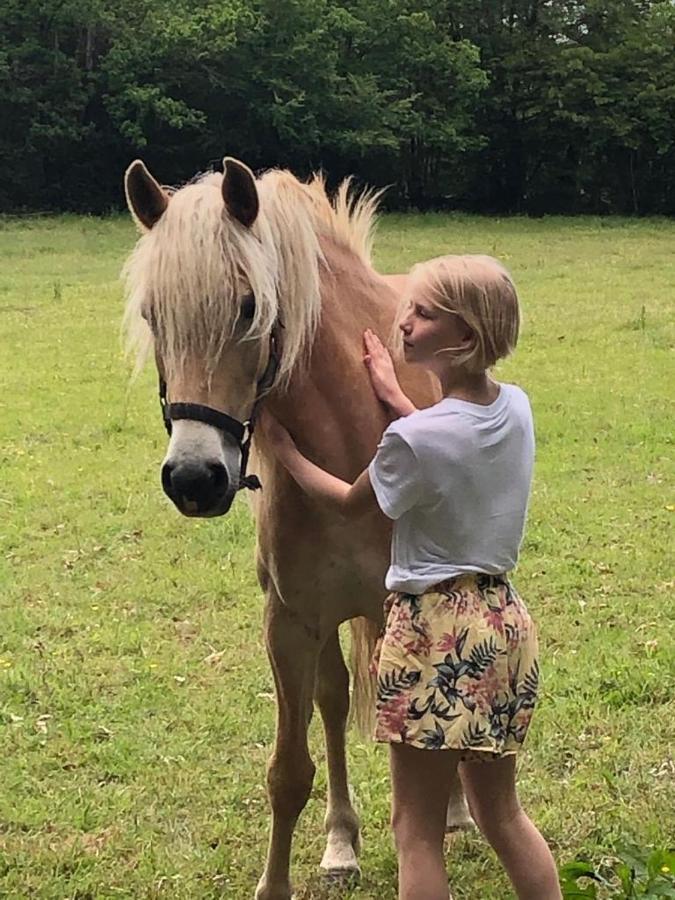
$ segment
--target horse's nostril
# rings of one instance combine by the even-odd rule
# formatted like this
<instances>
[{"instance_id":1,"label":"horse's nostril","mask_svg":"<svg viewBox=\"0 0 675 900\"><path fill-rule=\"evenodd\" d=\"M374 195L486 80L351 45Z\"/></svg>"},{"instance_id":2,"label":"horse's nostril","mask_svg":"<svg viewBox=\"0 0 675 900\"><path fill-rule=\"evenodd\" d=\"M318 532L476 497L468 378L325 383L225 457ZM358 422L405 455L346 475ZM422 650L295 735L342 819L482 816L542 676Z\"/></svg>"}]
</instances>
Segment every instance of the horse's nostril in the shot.
<instances>
[{"instance_id":1,"label":"horse's nostril","mask_svg":"<svg viewBox=\"0 0 675 900\"><path fill-rule=\"evenodd\" d=\"M208 467L210 471L214 490L219 491L219 492L227 487L227 476L225 468L221 463L209 463Z\"/></svg>"},{"instance_id":2,"label":"horse's nostril","mask_svg":"<svg viewBox=\"0 0 675 900\"><path fill-rule=\"evenodd\" d=\"M174 468L173 464L167 462L162 465L161 472L161 481L164 492L169 494L172 487L171 475Z\"/></svg>"},{"instance_id":3,"label":"horse's nostril","mask_svg":"<svg viewBox=\"0 0 675 900\"><path fill-rule=\"evenodd\" d=\"M162 466L161 475L162 486L166 494L175 501L180 498L197 503L200 508L206 508L210 506L227 492L228 484L227 472L222 464L215 462L192 462L166 463Z\"/></svg>"}]
</instances>

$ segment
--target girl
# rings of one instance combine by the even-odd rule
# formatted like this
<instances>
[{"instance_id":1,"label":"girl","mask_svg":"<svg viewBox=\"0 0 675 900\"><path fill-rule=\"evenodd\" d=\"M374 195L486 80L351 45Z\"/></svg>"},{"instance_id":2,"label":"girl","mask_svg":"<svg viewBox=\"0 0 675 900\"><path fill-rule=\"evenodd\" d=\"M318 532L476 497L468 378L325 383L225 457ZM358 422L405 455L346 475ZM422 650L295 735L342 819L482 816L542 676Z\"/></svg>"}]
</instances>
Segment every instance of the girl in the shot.
<instances>
[{"instance_id":1,"label":"girl","mask_svg":"<svg viewBox=\"0 0 675 900\"><path fill-rule=\"evenodd\" d=\"M384 629L376 654L378 693L375 739L389 744L393 794L392 822L399 859L399 900L447 900L449 893L442 849L450 778L458 765L472 815L501 860L520 900L558 900L561 896L554 862L545 840L520 807L515 786L516 755L525 737L536 700L538 676L537 641L534 625L508 574L516 563L524 527L532 473L534 442L531 412L526 394L516 386L495 382L488 370L515 348L519 327L518 298L510 276L495 259L483 256L445 256L416 266L411 272L406 307L399 325L405 361L430 369L441 383L443 399L429 408L417 410L399 387L390 355L372 332L365 332L366 363L375 392L395 419L385 431L374 458L352 486L332 476L301 456L288 432L268 414L263 423L277 456L304 490L334 506L344 515L358 515L377 506L394 522Z\"/></svg>"}]
</instances>

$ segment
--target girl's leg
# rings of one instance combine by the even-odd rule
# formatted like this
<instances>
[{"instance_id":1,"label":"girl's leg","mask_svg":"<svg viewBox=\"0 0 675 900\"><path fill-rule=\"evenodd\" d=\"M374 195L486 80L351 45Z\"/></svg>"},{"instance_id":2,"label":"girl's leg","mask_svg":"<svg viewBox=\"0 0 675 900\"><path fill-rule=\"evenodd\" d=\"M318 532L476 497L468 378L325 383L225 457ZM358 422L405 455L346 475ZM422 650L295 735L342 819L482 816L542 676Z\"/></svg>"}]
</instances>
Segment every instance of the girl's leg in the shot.
<instances>
[{"instance_id":1,"label":"girl's leg","mask_svg":"<svg viewBox=\"0 0 675 900\"><path fill-rule=\"evenodd\" d=\"M459 755L452 751L417 749L404 744L390 744L390 760L392 779L392 822L399 862L399 900L446 900L450 897L443 851L446 817L451 777L457 767Z\"/></svg>"},{"instance_id":2,"label":"girl's leg","mask_svg":"<svg viewBox=\"0 0 675 900\"><path fill-rule=\"evenodd\" d=\"M461 763L460 773L473 818L499 857L509 876L519 900L560 900L561 893L555 864L547 843L522 809L517 796L515 778L515 756L508 756L495 761Z\"/></svg>"}]
</instances>

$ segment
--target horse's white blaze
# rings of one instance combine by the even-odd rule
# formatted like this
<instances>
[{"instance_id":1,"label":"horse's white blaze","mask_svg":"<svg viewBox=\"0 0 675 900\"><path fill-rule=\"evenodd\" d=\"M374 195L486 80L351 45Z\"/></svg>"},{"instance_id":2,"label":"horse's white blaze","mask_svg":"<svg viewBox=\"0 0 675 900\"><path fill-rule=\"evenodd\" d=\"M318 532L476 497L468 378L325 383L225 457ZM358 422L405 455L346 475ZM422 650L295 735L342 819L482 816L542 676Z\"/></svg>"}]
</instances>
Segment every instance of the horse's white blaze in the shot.
<instances>
[{"instance_id":1,"label":"horse's white blaze","mask_svg":"<svg viewBox=\"0 0 675 900\"><path fill-rule=\"evenodd\" d=\"M168 446L165 461L175 465L190 462L201 462L208 461L224 463L223 442L220 432L213 426L197 421L185 419L180 419L172 422L172 433Z\"/></svg>"}]
</instances>

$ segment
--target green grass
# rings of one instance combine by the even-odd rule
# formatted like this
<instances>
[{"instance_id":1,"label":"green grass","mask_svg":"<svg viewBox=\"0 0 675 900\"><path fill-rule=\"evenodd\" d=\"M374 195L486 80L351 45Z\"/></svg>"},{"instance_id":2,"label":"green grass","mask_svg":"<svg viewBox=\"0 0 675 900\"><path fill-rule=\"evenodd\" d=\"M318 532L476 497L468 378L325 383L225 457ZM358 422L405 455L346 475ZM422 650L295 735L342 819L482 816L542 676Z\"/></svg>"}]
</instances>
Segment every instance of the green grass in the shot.
<instances>
[{"instance_id":1,"label":"green grass","mask_svg":"<svg viewBox=\"0 0 675 900\"><path fill-rule=\"evenodd\" d=\"M275 729L272 682L261 639L262 600L252 565L253 527L243 500L225 520L181 519L161 493L157 471L166 445L150 370L130 389L117 337L123 302L117 273L135 235L127 219L58 218L0 219L0 603L0 896L15 898L251 898L264 859L268 818L263 776ZM448 252L489 252L508 264L520 288L526 321L518 352L500 371L530 391L537 423L538 459L529 528L516 581L539 623L545 677L544 692L522 763L522 798L562 862L581 854L597 862L625 841L665 847L675 832L672 798L674 728L672 423L675 223L662 220L547 219L537 220L434 216L387 216L380 229L376 258L381 271L403 270L418 259ZM388 830L387 751L351 735L351 774L363 819L363 883L343 896L392 900L396 895L395 859ZM300 900L330 896L316 875L321 852L325 783L320 727L314 722L310 739L318 769L313 796L298 826L292 870ZM511 895L494 858L475 834L457 838L448 851L456 900L500 900Z\"/></svg>"}]
</instances>

